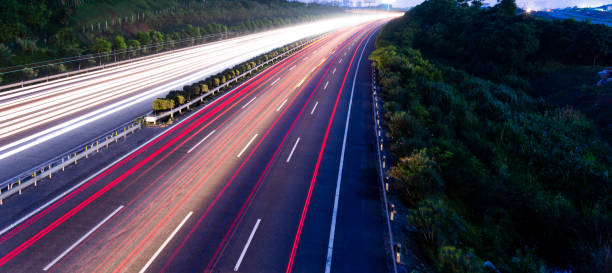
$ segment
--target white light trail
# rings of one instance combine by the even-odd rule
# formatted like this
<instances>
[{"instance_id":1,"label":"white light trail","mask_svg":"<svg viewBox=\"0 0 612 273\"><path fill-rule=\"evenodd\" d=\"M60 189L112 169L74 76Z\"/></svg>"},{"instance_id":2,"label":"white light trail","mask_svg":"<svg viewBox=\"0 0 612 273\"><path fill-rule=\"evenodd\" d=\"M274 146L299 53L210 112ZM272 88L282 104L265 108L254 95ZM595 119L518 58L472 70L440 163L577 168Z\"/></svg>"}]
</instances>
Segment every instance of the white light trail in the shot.
<instances>
[{"instance_id":1,"label":"white light trail","mask_svg":"<svg viewBox=\"0 0 612 273\"><path fill-rule=\"evenodd\" d=\"M111 68L51 81L0 93L0 141L12 136L23 134L26 130L30 130L27 136L20 137L0 147L0 159L6 158L115 113L162 95L169 91L197 81L273 49L295 41L343 28L357 25L386 17L397 16L396 14L383 14L355 15L347 16L273 30L175 51Z\"/></svg>"}]
</instances>

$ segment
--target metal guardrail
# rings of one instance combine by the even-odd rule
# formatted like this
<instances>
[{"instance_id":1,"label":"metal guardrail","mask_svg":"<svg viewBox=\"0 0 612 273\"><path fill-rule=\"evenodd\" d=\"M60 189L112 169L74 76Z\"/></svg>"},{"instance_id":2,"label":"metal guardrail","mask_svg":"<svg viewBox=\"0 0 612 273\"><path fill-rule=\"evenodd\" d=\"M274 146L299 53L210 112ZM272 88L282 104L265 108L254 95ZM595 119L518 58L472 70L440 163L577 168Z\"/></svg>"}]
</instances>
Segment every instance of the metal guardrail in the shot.
<instances>
[{"instance_id":1,"label":"metal guardrail","mask_svg":"<svg viewBox=\"0 0 612 273\"><path fill-rule=\"evenodd\" d=\"M101 137L92 140L69 151L46 162L28 170L12 178L0 183L0 205L2 205L3 200L17 193L21 194L23 189L32 185L37 186L38 182L46 178L51 178L53 174L63 170L68 166L73 164L76 165L78 161L84 158L88 158L92 154L97 153L102 148L107 148L113 142L117 143L120 138L126 138L128 135L141 128L141 123L131 122L126 125L121 126L108 132Z\"/></svg>"},{"instance_id":2,"label":"metal guardrail","mask_svg":"<svg viewBox=\"0 0 612 273\"><path fill-rule=\"evenodd\" d=\"M316 39L312 39L301 43L297 46L279 55L274 57L239 75L224 83L204 94L180 106L165 112L159 115L145 117L145 123L151 123L156 124L158 120L169 116L173 119L174 114L178 112L180 114L185 109L189 109L193 105L199 102L203 102L206 97L213 95L217 92L244 77L273 62L290 54L291 54L300 49L305 45L311 43Z\"/></svg>"},{"instance_id":3,"label":"metal guardrail","mask_svg":"<svg viewBox=\"0 0 612 273\"><path fill-rule=\"evenodd\" d=\"M375 135L377 146L376 148L378 157L377 159L379 176L384 203L384 209L388 235L389 245L389 250L391 255L393 272L398 273L397 265L402 263L400 262L401 255L401 245L395 243L393 237L393 233L391 225L391 221L393 221L394 214L396 213L394 205L389 203L387 196L389 189L389 184L388 177L385 177L385 172L389 167L386 161L386 157L383 151L383 138L381 122L381 116L380 112L382 111L379 107L378 99L376 78L374 73L376 68L372 68L372 74L371 85L373 104L373 114L375 125Z\"/></svg>"}]
</instances>

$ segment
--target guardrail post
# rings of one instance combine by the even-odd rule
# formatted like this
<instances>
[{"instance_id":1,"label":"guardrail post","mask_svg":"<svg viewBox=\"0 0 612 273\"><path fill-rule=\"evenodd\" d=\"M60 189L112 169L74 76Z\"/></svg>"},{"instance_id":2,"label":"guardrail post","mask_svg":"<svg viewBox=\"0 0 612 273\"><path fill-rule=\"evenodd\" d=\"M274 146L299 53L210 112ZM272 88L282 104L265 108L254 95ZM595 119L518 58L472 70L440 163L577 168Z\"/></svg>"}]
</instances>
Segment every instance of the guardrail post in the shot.
<instances>
[{"instance_id":1,"label":"guardrail post","mask_svg":"<svg viewBox=\"0 0 612 273\"><path fill-rule=\"evenodd\" d=\"M74 156L74 164L77 165L77 155L75 151Z\"/></svg>"},{"instance_id":2,"label":"guardrail post","mask_svg":"<svg viewBox=\"0 0 612 273\"><path fill-rule=\"evenodd\" d=\"M382 162L382 166L384 170L386 167L386 156L383 156ZM382 144L381 145L382 147Z\"/></svg>"},{"instance_id":3,"label":"guardrail post","mask_svg":"<svg viewBox=\"0 0 612 273\"><path fill-rule=\"evenodd\" d=\"M395 208L395 205L393 204L389 205L391 206L390 219L390 221L393 221L394 220L394 216L397 212Z\"/></svg>"},{"instance_id":4,"label":"guardrail post","mask_svg":"<svg viewBox=\"0 0 612 273\"><path fill-rule=\"evenodd\" d=\"M109 140L108 142L108 136L106 136L106 142L105 140L106 144L106 148L108 148L108 144Z\"/></svg>"},{"instance_id":5,"label":"guardrail post","mask_svg":"<svg viewBox=\"0 0 612 273\"><path fill-rule=\"evenodd\" d=\"M116 130L115 135L115 140L117 144L118 142L118 134Z\"/></svg>"},{"instance_id":6,"label":"guardrail post","mask_svg":"<svg viewBox=\"0 0 612 273\"><path fill-rule=\"evenodd\" d=\"M88 146L86 146L85 149L85 157L88 158Z\"/></svg>"},{"instance_id":7,"label":"guardrail post","mask_svg":"<svg viewBox=\"0 0 612 273\"><path fill-rule=\"evenodd\" d=\"M62 171L64 171L65 170L64 159L62 156Z\"/></svg>"},{"instance_id":8,"label":"guardrail post","mask_svg":"<svg viewBox=\"0 0 612 273\"><path fill-rule=\"evenodd\" d=\"M396 263L399 264L401 263L401 259L400 255L401 245L402 244L398 243L395 245L396 259Z\"/></svg>"},{"instance_id":9,"label":"guardrail post","mask_svg":"<svg viewBox=\"0 0 612 273\"><path fill-rule=\"evenodd\" d=\"M52 178L51 165L50 163L49 165L49 179L51 179Z\"/></svg>"},{"instance_id":10,"label":"guardrail post","mask_svg":"<svg viewBox=\"0 0 612 273\"><path fill-rule=\"evenodd\" d=\"M389 192L389 178L387 175L385 178L385 186L386 192Z\"/></svg>"},{"instance_id":11,"label":"guardrail post","mask_svg":"<svg viewBox=\"0 0 612 273\"><path fill-rule=\"evenodd\" d=\"M23 194L22 193L21 187L19 190L19 195ZM20 185L21 181L19 178L18 183L18 188Z\"/></svg>"},{"instance_id":12,"label":"guardrail post","mask_svg":"<svg viewBox=\"0 0 612 273\"><path fill-rule=\"evenodd\" d=\"M36 172L34 172L33 175L34 182L34 186L37 186Z\"/></svg>"},{"instance_id":13,"label":"guardrail post","mask_svg":"<svg viewBox=\"0 0 612 273\"><path fill-rule=\"evenodd\" d=\"M99 152L99 140L97 140L96 143L96 152Z\"/></svg>"},{"instance_id":14,"label":"guardrail post","mask_svg":"<svg viewBox=\"0 0 612 273\"><path fill-rule=\"evenodd\" d=\"M127 129L128 128L124 127L124 141L126 139L127 135Z\"/></svg>"}]
</instances>

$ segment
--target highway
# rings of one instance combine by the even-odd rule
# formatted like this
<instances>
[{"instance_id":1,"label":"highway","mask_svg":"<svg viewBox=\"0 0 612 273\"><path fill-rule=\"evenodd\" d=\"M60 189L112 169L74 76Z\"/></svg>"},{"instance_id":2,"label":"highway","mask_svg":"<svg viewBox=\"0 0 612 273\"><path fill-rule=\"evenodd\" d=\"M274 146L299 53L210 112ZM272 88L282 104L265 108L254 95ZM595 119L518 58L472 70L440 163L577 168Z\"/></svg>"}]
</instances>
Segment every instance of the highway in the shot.
<instances>
[{"instance_id":1,"label":"highway","mask_svg":"<svg viewBox=\"0 0 612 273\"><path fill-rule=\"evenodd\" d=\"M179 89L189 83L195 82L251 58L286 44L348 26L371 20L373 16L350 16L333 19L323 20L301 25L273 30L175 51L143 60L98 71L42 83L0 93L0 181L10 178L29 167L42 163L51 158L123 124L151 110L151 103L155 97L163 96L172 89Z\"/></svg>"},{"instance_id":2,"label":"highway","mask_svg":"<svg viewBox=\"0 0 612 273\"><path fill-rule=\"evenodd\" d=\"M0 272L384 272L389 271L384 224L374 160L375 151L368 55L372 51L376 32L390 19L384 18L343 27L325 36L182 120L142 145L117 163L98 162L100 171L87 178L73 177L81 185L29 217L9 219L17 225L0 233Z\"/></svg>"}]
</instances>

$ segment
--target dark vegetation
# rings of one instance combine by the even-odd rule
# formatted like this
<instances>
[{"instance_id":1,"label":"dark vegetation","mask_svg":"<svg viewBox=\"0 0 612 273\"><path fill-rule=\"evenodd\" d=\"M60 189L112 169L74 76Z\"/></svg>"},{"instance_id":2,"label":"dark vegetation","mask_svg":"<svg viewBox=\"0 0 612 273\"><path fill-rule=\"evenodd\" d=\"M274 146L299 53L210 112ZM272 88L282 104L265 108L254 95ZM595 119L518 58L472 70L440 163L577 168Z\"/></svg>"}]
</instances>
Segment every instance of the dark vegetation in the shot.
<instances>
[{"instance_id":1,"label":"dark vegetation","mask_svg":"<svg viewBox=\"0 0 612 273\"><path fill-rule=\"evenodd\" d=\"M581 272L612 272L612 236L611 147L599 134L599 127L573 106L559 107L538 96L545 92L554 95L557 78L552 71L565 71L563 75L572 75L576 71L590 71L595 65L612 64L612 29L572 21L548 22L517 14L514 0L504 0L493 8L480 9L480 1L428 0L385 26L377 42L377 48L371 56L378 68L391 151L397 161L389 173L394 178L393 190L408 209L407 222L417 230L414 234L422 254L435 272L544 272L559 269ZM609 92L611 88L597 89L591 85L596 79L588 77L589 81L579 92ZM543 77L549 82L537 82Z\"/></svg>"},{"instance_id":2,"label":"dark vegetation","mask_svg":"<svg viewBox=\"0 0 612 273\"><path fill-rule=\"evenodd\" d=\"M127 52L118 56L120 58L133 57L192 44L182 42L186 39L210 35L227 35L227 33L245 33L310 20L342 11L319 5L308 5L298 2L289 2L278 0L235 0L231 1L215 0L200 1L194 0L68 0L61 1L49 0L33 0L29 1L3 0L0 4L0 66L5 71L25 68L21 65L52 59L96 53L105 54L114 50ZM43 68L30 68L20 71L20 75L8 74L4 75L5 79L14 78L18 80L34 78L44 73L63 72L75 63L67 63ZM79 68L104 61L92 59L87 63L78 63Z\"/></svg>"},{"instance_id":3,"label":"dark vegetation","mask_svg":"<svg viewBox=\"0 0 612 273\"><path fill-rule=\"evenodd\" d=\"M612 102L612 92L593 92L589 87L598 81L597 72L605 66L612 65L612 28L573 20L557 21L542 20L526 15L516 15L516 8L511 0L502 1L497 7L485 10L479 10L477 5L469 5L467 0L449 1L431 1L414 9L410 20L404 20L404 25L409 26L402 31L386 34L388 39L396 41L400 46L417 48L430 60L450 65L474 75L522 90L535 97L541 96L551 102L561 106L572 105L589 115L601 129L601 133L608 141L612 141L612 116L603 114L600 110L610 106ZM593 101L590 105L581 104L581 99Z\"/></svg>"}]
</instances>

